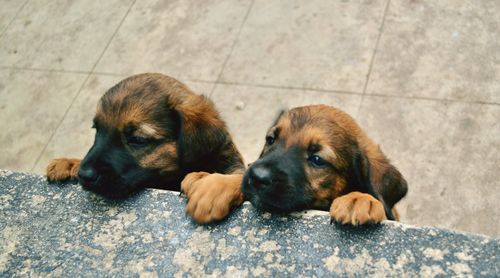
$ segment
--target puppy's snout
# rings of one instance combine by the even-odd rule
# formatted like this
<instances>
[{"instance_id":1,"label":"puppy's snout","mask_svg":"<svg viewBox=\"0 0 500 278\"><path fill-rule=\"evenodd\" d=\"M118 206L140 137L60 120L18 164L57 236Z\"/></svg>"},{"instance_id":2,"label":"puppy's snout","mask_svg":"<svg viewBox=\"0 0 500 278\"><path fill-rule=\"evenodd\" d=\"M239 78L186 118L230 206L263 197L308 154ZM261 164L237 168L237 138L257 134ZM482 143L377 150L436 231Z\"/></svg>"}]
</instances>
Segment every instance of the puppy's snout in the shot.
<instances>
[{"instance_id":1,"label":"puppy's snout","mask_svg":"<svg viewBox=\"0 0 500 278\"><path fill-rule=\"evenodd\" d=\"M78 173L78 177L81 184L85 186L91 186L95 184L98 178L98 175L97 170L91 167L81 167Z\"/></svg>"},{"instance_id":2,"label":"puppy's snout","mask_svg":"<svg viewBox=\"0 0 500 278\"><path fill-rule=\"evenodd\" d=\"M251 167L249 170L250 179L249 180L252 185L257 188L264 187L271 185L272 181L272 175L271 170L265 167L261 166L254 166L256 167Z\"/></svg>"}]
</instances>

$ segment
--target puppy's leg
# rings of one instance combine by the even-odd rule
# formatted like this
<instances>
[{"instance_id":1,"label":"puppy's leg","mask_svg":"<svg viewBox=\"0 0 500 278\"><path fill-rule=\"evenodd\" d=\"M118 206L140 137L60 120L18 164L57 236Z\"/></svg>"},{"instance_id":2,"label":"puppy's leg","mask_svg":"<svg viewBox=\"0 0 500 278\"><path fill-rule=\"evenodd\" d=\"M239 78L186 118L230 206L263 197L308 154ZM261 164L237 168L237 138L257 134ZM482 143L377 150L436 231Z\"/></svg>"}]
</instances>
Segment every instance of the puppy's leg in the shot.
<instances>
[{"instance_id":1,"label":"puppy's leg","mask_svg":"<svg viewBox=\"0 0 500 278\"><path fill-rule=\"evenodd\" d=\"M398 212L395 206L394 208L393 206L392 210L391 210L393 215L395 219L395 221L399 221L400 217Z\"/></svg>"},{"instance_id":2,"label":"puppy's leg","mask_svg":"<svg viewBox=\"0 0 500 278\"><path fill-rule=\"evenodd\" d=\"M76 179L79 170L80 164L80 159L69 159L63 158L61 159L55 159L51 161L47 168L47 177L48 181L63 181L72 179Z\"/></svg>"},{"instance_id":3,"label":"puppy's leg","mask_svg":"<svg viewBox=\"0 0 500 278\"><path fill-rule=\"evenodd\" d=\"M196 182L205 177L209 175L210 175L210 173L204 172L193 172L188 174L184 177L184 178L181 183L181 192L185 193L188 196L192 195L189 193L196 188L195 183Z\"/></svg>"},{"instance_id":4,"label":"puppy's leg","mask_svg":"<svg viewBox=\"0 0 500 278\"><path fill-rule=\"evenodd\" d=\"M386 218L384 207L381 202L369 194L358 192L351 192L351 193L335 198L330 208L330 216L336 221L343 224L360 225L376 223L379 223Z\"/></svg>"},{"instance_id":5,"label":"puppy's leg","mask_svg":"<svg viewBox=\"0 0 500 278\"><path fill-rule=\"evenodd\" d=\"M232 208L240 205L244 202L244 197L240 190L241 183L243 178L243 174L227 174L227 175L215 173L211 174L204 172L195 172L187 175L181 183L181 189L186 195L188 199L188 203L186 207L186 212L198 223L203 224L224 219L230 212Z\"/></svg>"}]
</instances>

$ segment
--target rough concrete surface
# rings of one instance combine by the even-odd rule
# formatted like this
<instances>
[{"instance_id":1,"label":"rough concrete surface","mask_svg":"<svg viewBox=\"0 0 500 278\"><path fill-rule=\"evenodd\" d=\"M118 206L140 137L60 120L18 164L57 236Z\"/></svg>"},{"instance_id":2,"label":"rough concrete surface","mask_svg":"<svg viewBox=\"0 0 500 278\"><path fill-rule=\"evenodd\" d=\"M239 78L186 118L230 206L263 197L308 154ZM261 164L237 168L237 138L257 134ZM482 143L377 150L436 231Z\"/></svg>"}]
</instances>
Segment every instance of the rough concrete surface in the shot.
<instances>
[{"instance_id":1,"label":"rough concrete surface","mask_svg":"<svg viewBox=\"0 0 500 278\"><path fill-rule=\"evenodd\" d=\"M66 1L2 0L0 14L0 168L42 174L48 162L55 157L82 157L91 145L94 135L90 127L97 99L110 87L128 75L144 72L160 72L178 78L198 92L211 96L227 122L247 162L255 160L263 144L265 131L280 108L316 103L334 105L350 113L380 146L409 182L409 194L398 206L404 223L440 227L500 237L500 120L500 1L410 0L393 1L335 0L242 0L206 1L184 0L112 1L82 0Z\"/></svg>"},{"instance_id":2,"label":"rough concrete surface","mask_svg":"<svg viewBox=\"0 0 500 278\"><path fill-rule=\"evenodd\" d=\"M312 277L345 276L366 277L397 276L402 277L471 276L495 276L499 274L499 261L500 240L478 235L466 234L431 228L420 228L388 221L380 225L356 228L329 223L329 216L326 212L310 211L285 216L256 212L250 204L245 204L226 220L214 225L198 226L184 212L185 199L175 192L156 190L147 190L124 201L109 201L84 191L76 184L48 184L42 176L4 171L0 172L0 276L66 276L107 277L111 276L172 277L195 277L211 275L217 277L254 277L258 276L277 277L299 276Z\"/></svg>"}]
</instances>

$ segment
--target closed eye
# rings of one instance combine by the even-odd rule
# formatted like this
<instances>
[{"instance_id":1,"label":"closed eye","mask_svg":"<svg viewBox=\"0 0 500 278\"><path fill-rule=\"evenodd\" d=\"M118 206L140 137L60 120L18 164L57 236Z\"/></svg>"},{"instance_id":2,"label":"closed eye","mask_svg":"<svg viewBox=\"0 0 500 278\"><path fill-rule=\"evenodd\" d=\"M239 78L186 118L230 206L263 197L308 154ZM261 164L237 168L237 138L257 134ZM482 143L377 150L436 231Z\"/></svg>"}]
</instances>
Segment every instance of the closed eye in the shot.
<instances>
[{"instance_id":1,"label":"closed eye","mask_svg":"<svg viewBox=\"0 0 500 278\"><path fill-rule=\"evenodd\" d=\"M130 136L126 136L126 138L127 144L133 147L141 147L146 145L149 141L147 138L139 136L129 135Z\"/></svg>"}]
</instances>

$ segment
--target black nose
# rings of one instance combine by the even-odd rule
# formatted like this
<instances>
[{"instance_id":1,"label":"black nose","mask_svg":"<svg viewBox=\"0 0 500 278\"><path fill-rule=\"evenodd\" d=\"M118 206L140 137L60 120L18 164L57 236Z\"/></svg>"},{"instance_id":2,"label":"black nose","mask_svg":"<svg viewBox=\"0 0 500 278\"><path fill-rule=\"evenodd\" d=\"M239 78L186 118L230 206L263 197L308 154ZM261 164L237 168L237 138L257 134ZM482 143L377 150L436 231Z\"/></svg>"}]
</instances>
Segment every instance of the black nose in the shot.
<instances>
[{"instance_id":1,"label":"black nose","mask_svg":"<svg viewBox=\"0 0 500 278\"><path fill-rule=\"evenodd\" d=\"M254 166L256 167L251 167L249 170L250 178L250 182L253 186L258 187L263 187L271 185L272 181L272 175L271 170L267 168L262 166Z\"/></svg>"},{"instance_id":2,"label":"black nose","mask_svg":"<svg viewBox=\"0 0 500 278\"><path fill-rule=\"evenodd\" d=\"M81 184L85 186L92 186L97 180L98 176L97 172L94 168L90 167L84 167L86 168L81 167L78 173L78 177L80 181Z\"/></svg>"}]
</instances>

